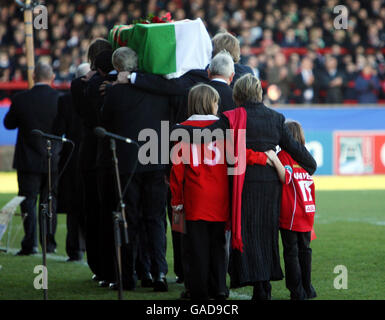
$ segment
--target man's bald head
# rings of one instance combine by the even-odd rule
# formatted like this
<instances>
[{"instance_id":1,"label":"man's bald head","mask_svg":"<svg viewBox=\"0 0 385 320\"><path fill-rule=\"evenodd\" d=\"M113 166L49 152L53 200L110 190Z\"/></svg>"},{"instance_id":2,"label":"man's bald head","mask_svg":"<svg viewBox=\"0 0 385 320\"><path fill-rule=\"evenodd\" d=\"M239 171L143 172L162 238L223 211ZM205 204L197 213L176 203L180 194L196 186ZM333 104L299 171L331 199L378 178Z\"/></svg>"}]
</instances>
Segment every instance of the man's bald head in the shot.
<instances>
[{"instance_id":1,"label":"man's bald head","mask_svg":"<svg viewBox=\"0 0 385 320\"><path fill-rule=\"evenodd\" d=\"M54 74L52 68L49 64L41 62L40 62L35 66L34 73L34 78L35 82L51 82L54 78Z\"/></svg>"}]
</instances>

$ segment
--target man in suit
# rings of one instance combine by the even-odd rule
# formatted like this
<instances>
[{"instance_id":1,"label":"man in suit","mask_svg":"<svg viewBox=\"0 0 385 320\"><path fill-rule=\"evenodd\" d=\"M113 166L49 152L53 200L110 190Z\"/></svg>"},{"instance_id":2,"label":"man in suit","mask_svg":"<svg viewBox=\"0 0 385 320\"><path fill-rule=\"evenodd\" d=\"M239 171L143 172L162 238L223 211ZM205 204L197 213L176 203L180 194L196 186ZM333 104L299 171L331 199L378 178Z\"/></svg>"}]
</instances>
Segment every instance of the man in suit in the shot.
<instances>
[{"instance_id":1,"label":"man in suit","mask_svg":"<svg viewBox=\"0 0 385 320\"><path fill-rule=\"evenodd\" d=\"M18 129L17 139L13 165L17 172L19 195L27 197L21 204L21 209L25 233L18 255L30 255L38 252L36 224L36 204L38 195L40 195L39 204L48 202L48 168L46 140L41 137L32 135L30 131L37 129L47 133L52 133L53 122L56 116L59 93L50 87L55 76L50 65L39 63L35 66L34 77L35 84L32 89L16 94L12 99L12 104L4 120L4 126L8 129ZM56 199L55 190L53 190L52 210L51 229L47 224L47 253L54 253L56 249L55 235L56 225ZM55 189L56 183L59 145L52 140L52 184ZM42 214L39 209L39 222ZM41 228L40 229L40 241L42 241Z\"/></svg>"},{"instance_id":2,"label":"man in suit","mask_svg":"<svg viewBox=\"0 0 385 320\"><path fill-rule=\"evenodd\" d=\"M226 51L221 51L213 58L208 68L208 75L210 80L209 85L216 89L219 95L220 99L218 105L218 115L224 112L235 108L235 104L233 100L232 93L232 89L230 86L234 76L234 64L231 55Z\"/></svg>"},{"instance_id":3,"label":"man in suit","mask_svg":"<svg viewBox=\"0 0 385 320\"><path fill-rule=\"evenodd\" d=\"M220 51L224 50L228 51L232 57L234 62L234 69L235 73L230 85L232 89L237 80L243 75L249 73L253 75L253 70L248 66L242 65L239 63L240 59L240 45L239 41L236 37L231 34L227 32L219 32L214 36L212 40L213 50L212 56L215 57Z\"/></svg>"},{"instance_id":4,"label":"man in suit","mask_svg":"<svg viewBox=\"0 0 385 320\"><path fill-rule=\"evenodd\" d=\"M343 102L343 86L345 77L342 71L338 70L338 62L336 58L332 56L326 57L325 67L325 71L321 75L321 85L326 91L326 103L339 103L339 104Z\"/></svg>"},{"instance_id":5,"label":"man in suit","mask_svg":"<svg viewBox=\"0 0 385 320\"><path fill-rule=\"evenodd\" d=\"M74 79L71 83L71 92L74 108L82 120L84 128L84 133L79 148L79 163L81 175L83 195L83 208L85 216L86 242L87 263L91 270L94 274L92 279L105 284L102 274L101 274L100 243L99 221L100 217L100 204L98 190L96 164L98 141L93 131L96 126L100 125L100 115L94 106L99 102L99 107L103 101L102 97L96 97L90 96L90 91L89 86L97 87L103 80L100 76L95 65L96 58L101 52L112 49L110 44L106 39L96 38L90 45L88 49L88 59L90 63L91 70L85 76Z\"/></svg>"},{"instance_id":6,"label":"man in suit","mask_svg":"<svg viewBox=\"0 0 385 320\"><path fill-rule=\"evenodd\" d=\"M165 180L165 165L160 164L161 150L161 121L169 121L169 102L167 97L155 95L126 84L115 84L107 89L102 114L102 125L106 130L137 141L143 128L157 133L157 139L152 143L157 143L158 154L154 155L159 159L153 163L142 163L146 155L138 156L138 148L132 144L127 144L117 141L116 145L122 189L133 172L132 179L125 194L126 214L128 225L129 245L122 247L123 281L123 289L132 290L136 287L136 280L135 266L138 242L140 217L142 214L146 228L154 277L154 291L168 291L166 276L168 270L166 255L165 211L167 191ZM106 229L112 230L112 211L115 211L118 201L109 139L105 139L103 150L98 165L104 168L100 184L109 196L103 203L104 224ZM131 71L137 68L137 57L135 52L129 48L123 47L116 50L113 55L113 63L116 71ZM111 232L104 240L113 249L113 235ZM135 161L140 157L136 169L134 169Z\"/></svg>"},{"instance_id":7,"label":"man in suit","mask_svg":"<svg viewBox=\"0 0 385 320\"><path fill-rule=\"evenodd\" d=\"M67 261L82 261L85 250L85 218L83 210L83 199L79 161L79 147L84 131L83 123L80 117L75 111L71 93L67 93L59 97L58 104L58 112L54 126L55 134L60 136L64 135L69 139L73 141L75 145L73 151L69 144L64 145L60 155L59 165L60 171L65 169L59 182L58 203L57 212L63 212L67 214L67 224L66 251L69 258ZM77 67L76 78L84 76L90 71L90 66L87 62ZM68 164L67 159L71 156ZM63 167L67 164L67 167Z\"/></svg>"},{"instance_id":8,"label":"man in suit","mask_svg":"<svg viewBox=\"0 0 385 320\"><path fill-rule=\"evenodd\" d=\"M304 57L301 62L301 66L299 74L294 78L294 84L296 88L294 92L296 99L297 103L313 103L317 102L318 98L318 83L313 71L313 65L314 67L313 60L309 57Z\"/></svg>"}]
</instances>

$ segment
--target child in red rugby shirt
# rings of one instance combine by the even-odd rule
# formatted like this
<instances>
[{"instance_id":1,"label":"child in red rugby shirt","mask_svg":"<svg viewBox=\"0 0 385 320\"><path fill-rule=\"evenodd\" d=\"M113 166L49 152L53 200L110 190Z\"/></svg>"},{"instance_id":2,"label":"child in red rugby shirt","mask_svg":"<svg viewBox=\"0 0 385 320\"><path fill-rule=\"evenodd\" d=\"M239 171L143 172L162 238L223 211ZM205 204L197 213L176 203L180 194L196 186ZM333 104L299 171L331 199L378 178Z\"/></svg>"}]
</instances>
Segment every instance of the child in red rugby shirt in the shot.
<instances>
[{"instance_id":1,"label":"child in red rugby shirt","mask_svg":"<svg viewBox=\"0 0 385 320\"><path fill-rule=\"evenodd\" d=\"M184 211L186 222L186 231L183 248L189 254L184 254L188 269L185 276L186 288L190 291L192 299L208 300L209 296L209 278L212 277L213 281L210 287L218 298L223 298L226 292L225 247L225 226L229 218L229 186L225 156L223 148L224 143L219 141L200 145L180 142L179 149L182 153L179 165L175 161L176 154L172 154L173 164L170 176L170 187L172 195L171 203L174 211ZM205 127L218 120L217 116L219 96L215 89L205 84L198 84L190 90L188 98L188 108L189 118L181 124L199 127Z\"/></svg>"},{"instance_id":2,"label":"child in red rugby shirt","mask_svg":"<svg viewBox=\"0 0 385 320\"><path fill-rule=\"evenodd\" d=\"M274 152L268 151L266 153L275 166L280 179L283 184L280 220L280 228L285 266L286 286L289 290L291 299L296 300L310 299L316 297L316 293L311 283L311 269L312 251L310 247L311 235L314 223L315 205L315 189L312 177L295 161L291 157L288 153L283 150L277 156ZM305 139L303 130L300 124L294 121L287 121L285 124L296 140L305 145Z\"/></svg>"}]
</instances>

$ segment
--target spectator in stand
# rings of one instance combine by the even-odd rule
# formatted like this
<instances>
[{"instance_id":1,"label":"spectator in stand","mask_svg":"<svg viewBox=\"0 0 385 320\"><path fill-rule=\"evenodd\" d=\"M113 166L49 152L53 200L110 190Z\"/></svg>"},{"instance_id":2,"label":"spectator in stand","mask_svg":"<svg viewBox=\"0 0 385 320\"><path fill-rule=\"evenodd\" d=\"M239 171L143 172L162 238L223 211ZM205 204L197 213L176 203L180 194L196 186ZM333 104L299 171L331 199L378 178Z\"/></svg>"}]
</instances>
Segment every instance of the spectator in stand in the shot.
<instances>
[{"instance_id":1,"label":"spectator in stand","mask_svg":"<svg viewBox=\"0 0 385 320\"><path fill-rule=\"evenodd\" d=\"M322 73L321 77L321 87L326 90L326 98L325 103L334 103L338 104L343 102L343 86L345 77L342 72L338 70L337 65L337 59L332 56L328 56L326 60L325 67L326 70Z\"/></svg>"},{"instance_id":2,"label":"spectator in stand","mask_svg":"<svg viewBox=\"0 0 385 320\"><path fill-rule=\"evenodd\" d=\"M281 44L282 47L292 48L295 47L299 47L299 43L300 44L296 37L295 30L290 28L286 31L285 36Z\"/></svg>"},{"instance_id":3,"label":"spectator in stand","mask_svg":"<svg viewBox=\"0 0 385 320\"><path fill-rule=\"evenodd\" d=\"M333 23L336 16L332 11L339 2L335 0L283 1L266 2L254 0L243 1L239 0L182 1L178 0L149 1L102 0L97 2L80 0L53 0L47 3L49 30L38 30L35 34L35 44L38 54L50 55L57 81L62 79L62 75L73 74L77 66L86 61L86 50L92 40L99 37L106 38L110 28L117 24L131 24L136 19L145 18L150 12L160 17L169 11L175 20L202 18L211 36L226 29L230 34L236 35L241 43L241 51L244 56L242 47L249 47L248 57L254 55L254 49L262 51L257 53L259 77L263 80L267 80L266 67L266 51L279 44L286 49L298 50L294 55L301 54L300 61L306 56L301 51L305 48L312 49L310 55L314 64L313 70L316 75L320 70L325 68L320 49L327 51L332 47L332 54L338 59L338 69L346 73L346 64L342 64L347 49L352 56L357 70L362 70L364 65L362 57L356 60L357 54L366 58L369 50L382 50L385 45L385 0L346 0L345 4L349 10L347 30L336 30ZM25 51L23 23L23 17L14 1L7 1L1 5L0 18L0 41L1 49L8 54L9 64L8 71L3 71L0 81L24 81L28 78L24 61L18 57ZM378 70L378 78L384 80L383 72L377 58ZM61 57L67 54L71 56L71 64ZM379 99L385 98L385 92L381 89L379 93ZM299 89L294 81L291 89ZM255 59L251 59L251 66L255 65ZM321 57L315 59L314 53ZM248 60L242 61L246 65Z\"/></svg>"},{"instance_id":4,"label":"spectator in stand","mask_svg":"<svg viewBox=\"0 0 385 320\"><path fill-rule=\"evenodd\" d=\"M355 82L355 88L357 91L357 96L359 103L377 103L380 87L380 83L375 71L371 65L367 64L363 69L361 73L357 78Z\"/></svg>"},{"instance_id":5,"label":"spectator in stand","mask_svg":"<svg viewBox=\"0 0 385 320\"><path fill-rule=\"evenodd\" d=\"M269 84L276 84L279 88L281 92L281 101L284 103L288 101L290 91L291 75L286 65L286 58L284 54L280 52L276 55L272 61L273 65L267 69L267 80Z\"/></svg>"},{"instance_id":6,"label":"spectator in stand","mask_svg":"<svg viewBox=\"0 0 385 320\"><path fill-rule=\"evenodd\" d=\"M299 74L294 78L294 83L296 84L297 90L293 93L296 97L296 103L312 103L317 101L317 97L316 82L315 77L313 71L313 62L310 58L306 57L302 60Z\"/></svg>"}]
</instances>

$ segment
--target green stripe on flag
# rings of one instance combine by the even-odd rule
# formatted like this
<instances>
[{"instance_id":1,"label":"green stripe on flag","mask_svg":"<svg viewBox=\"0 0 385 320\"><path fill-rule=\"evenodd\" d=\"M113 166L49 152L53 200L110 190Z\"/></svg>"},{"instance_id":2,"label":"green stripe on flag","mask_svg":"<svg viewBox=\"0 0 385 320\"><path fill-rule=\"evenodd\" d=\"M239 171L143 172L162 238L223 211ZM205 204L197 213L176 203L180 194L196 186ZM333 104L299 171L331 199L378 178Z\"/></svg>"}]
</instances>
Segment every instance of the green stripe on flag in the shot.
<instances>
[{"instance_id":1,"label":"green stripe on flag","mask_svg":"<svg viewBox=\"0 0 385 320\"><path fill-rule=\"evenodd\" d=\"M110 30L109 37L108 39L114 49L118 48L122 46L127 46L133 49L138 54L138 66L139 70L149 73L163 75L176 72L176 48L175 25L166 23L164 24L156 23L158 24L137 24L132 27L122 25L116 26Z\"/></svg>"},{"instance_id":2,"label":"green stripe on flag","mask_svg":"<svg viewBox=\"0 0 385 320\"><path fill-rule=\"evenodd\" d=\"M128 41L127 45L137 52L138 56L138 65L139 69L149 73L158 74L162 75L176 72L176 47L175 28L173 24L137 24L133 29L132 38Z\"/></svg>"}]
</instances>

